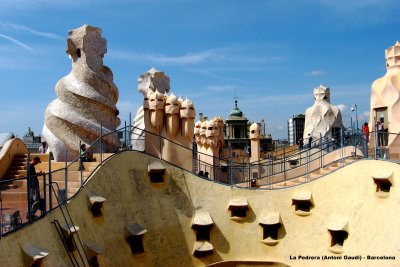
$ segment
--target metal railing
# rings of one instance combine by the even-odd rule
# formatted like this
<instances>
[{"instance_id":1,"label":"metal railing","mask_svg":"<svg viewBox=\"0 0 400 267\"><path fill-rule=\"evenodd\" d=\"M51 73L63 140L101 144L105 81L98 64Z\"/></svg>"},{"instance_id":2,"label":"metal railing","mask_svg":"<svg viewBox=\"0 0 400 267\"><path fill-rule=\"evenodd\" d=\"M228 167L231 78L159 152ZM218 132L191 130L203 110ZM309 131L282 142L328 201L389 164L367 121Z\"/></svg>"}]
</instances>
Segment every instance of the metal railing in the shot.
<instances>
[{"instance_id":1,"label":"metal railing","mask_svg":"<svg viewBox=\"0 0 400 267\"><path fill-rule=\"evenodd\" d=\"M222 184L243 187L252 187L261 185L262 189L274 189L273 184L289 182L301 177L305 177L304 181L308 181L312 173L337 162L341 163L347 157L364 157L368 152L368 145L362 133L356 132L352 130L342 131L333 139L329 140L323 139L315 140L311 147L291 151L289 155L284 154L273 157L269 154L266 159L262 159L258 162L250 163L249 157L245 158L234 157L230 148L226 148L220 158L211 156L184 146L175 141L135 127L125 122L125 126L113 132L103 134L103 127L100 125L100 136L89 145L86 153L96 157L96 163L85 163L81 154L70 162L58 163L53 163L58 166L53 166L49 156L48 169L45 175L39 176L41 181L41 203L40 208L41 212L39 216L32 216L32 208L30 186L30 176L16 179L0 181L0 196L9 189L10 184L26 183L28 189L19 201L19 205L3 207L3 203L7 203L7 198L2 198L1 204L0 237L41 217L61 205L65 205L82 187L88 180L93 172L104 162L104 152L111 153L118 153L129 150L133 150L152 155L166 161L175 166L182 168L177 161L165 159L163 152L165 144L178 153L189 153L191 162L195 164L196 168L185 169L188 171L193 172L201 178ZM12 211L25 206L26 210L22 210L22 223L16 227L4 227L3 212ZM117 135L122 133L123 139L116 151L107 151L104 146L105 142L110 135ZM136 134L143 131L145 135L154 135L158 141L152 144L153 152L147 149L139 149L145 141L143 134ZM330 154L339 150L339 160L333 161L328 160ZM384 147L375 146L375 158L384 153ZM55 182L60 185L58 191L51 190L51 185ZM56 198L61 200L53 202ZM29 160L27 166L29 170Z\"/></svg>"}]
</instances>

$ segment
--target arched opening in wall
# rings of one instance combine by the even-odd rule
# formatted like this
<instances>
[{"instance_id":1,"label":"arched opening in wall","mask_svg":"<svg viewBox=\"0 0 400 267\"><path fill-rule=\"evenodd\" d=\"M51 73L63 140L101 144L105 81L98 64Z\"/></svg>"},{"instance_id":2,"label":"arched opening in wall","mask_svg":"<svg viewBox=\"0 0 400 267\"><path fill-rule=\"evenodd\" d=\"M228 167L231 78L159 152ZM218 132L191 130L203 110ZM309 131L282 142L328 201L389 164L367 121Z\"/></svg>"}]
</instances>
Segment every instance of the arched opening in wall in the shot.
<instances>
[{"instance_id":1,"label":"arched opening in wall","mask_svg":"<svg viewBox=\"0 0 400 267\"><path fill-rule=\"evenodd\" d=\"M345 240L348 238L348 234L347 232L343 230L337 231L329 230L331 237L330 251L336 253L342 253Z\"/></svg>"},{"instance_id":2,"label":"arched opening in wall","mask_svg":"<svg viewBox=\"0 0 400 267\"><path fill-rule=\"evenodd\" d=\"M101 208L103 207L103 203L104 203L106 199L100 196L92 195L87 197L89 197L89 209L94 217L98 217L102 216L102 213Z\"/></svg>"},{"instance_id":3,"label":"arched opening in wall","mask_svg":"<svg viewBox=\"0 0 400 267\"><path fill-rule=\"evenodd\" d=\"M380 192L385 192L389 193L390 191L390 189L392 185L390 182L391 181L381 181L377 186L377 192L382 191Z\"/></svg>"},{"instance_id":4,"label":"arched opening in wall","mask_svg":"<svg viewBox=\"0 0 400 267\"><path fill-rule=\"evenodd\" d=\"M164 181L164 177L166 169L161 163L157 162L154 162L149 165L148 166L148 173L150 178L150 182L153 183L163 183Z\"/></svg>"},{"instance_id":5,"label":"arched opening in wall","mask_svg":"<svg viewBox=\"0 0 400 267\"><path fill-rule=\"evenodd\" d=\"M24 257L23 258L25 266L41 267L45 266L44 262L44 258L48 256L49 254L48 252L40 248L34 246L30 244L25 244L23 245L22 246L22 250L24 253Z\"/></svg>"},{"instance_id":6,"label":"arched opening in wall","mask_svg":"<svg viewBox=\"0 0 400 267\"><path fill-rule=\"evenodd\" d=\"M138 255L144 253L143 242L143 235L139 235L135 236L128 236L127 241L129 243L131 250L132 255Z\"/></svg>"},{"instance_id":7,"label":"arched opening in wall","mask_svg":"<svg viewBox=\"0 0 400 267\"><path fill-rule=\"evenodd\" d=\"M213 221L210 215L207 211L197 211L194 216L192 224L192 228L196 231L196 241L194 247L193 255L196 257L200 257L207 256L213 254L213 250L214 250L213 246L210 242L211 237L210 233L213 226Z\"/></svg>"},{"instance_id":8,"label":"arched opening in wall","mask_svg":"<svg viewBox=\"0 0 400 267\"><path fill-rule=\"evenodd\" d=\"M329 250L330 251L337 254L343 253L343 249L345 241L348 237L349 233L348 221L347 218L341 217L337 217L330 221L328 228L327 226L330 235L330 239Z\"/></svg>"},{"instance_id":9,"label":"arched opening in wall","mask_svg":"<svg viewBox=\"0 0 400 267\"><path fill-rule=\"evenodd\" d=\"M195 225L197 226L193 226L193 228L196 232L196 240L199 241L210 241L210 233L212 226L213 225L205 225L201 226L199 225Z\"/></svg>"},{"instance_id":10,"label":"arched opening in wall","mask_svg":"<svg viewBox=\"0 0 400 267\"><path fill-rule=\"evenodd\" d=\"M278 243L284 234L284 231L282 223L279 213L269 213L262 216L261 217L259 223L262 226L263 230L263 237L262 242L268 245L274 245Z\"/></svg>"},{"instance_id":11,"label":"arched opening in wall","mask_svg":"<svg viewBox=\"0 0 400 267\"><path fill-rule=\"evenodd\" d=\"M67 225L61 224L60 227L63 234L65 240L65 244L67 248L70 252L74 252L77 249L75 240L74 239L74 235L79 231L79 227L74 225Z\"/></svg>"},{"instance_id":12,"label":"arched opening in wall","mask_svg":"<svg viewBox=\"0 0 400 267\"><path fill-rule=\"evenodd\" d=\"M375 191L377 196L380 197L384 198L389 196L390 194L391 187L393 186L393 174L391 171L391 173L376 175L372 177L376 185L376 189Z\"/></svg>"},{"instance_id":13,"label":"arched opening in wall","mask_svg":"<svg viewBox=\"0 0 400 267\"><path fill-rule=\"evenodd\" d=\"M305 192L296 192L292 198L292 204L295 208L294 212L298 215L303 216L307 216L311 214L312 209L314 205L311 192L307 192L303 191Z\"/></svg>"},{"instance_id":14,"label":"arched opening in wall","mask_svg":"<svg viewBox=\"0 0 400 267\"><path fill-rule=\"evenodd\" d=\"M81 56L81 50L79 48L76 50L76 54L78 57L79 59Z\"/></svg>"},{"instance_id":15,"label":"arched opening in wall","mask_svg":"<svg viewBox=\"0 0 400 267\"><path fill-rule=\"evenodd\" d=\"M248 202L246 198L233 198L235 199L230 199L228 209L231 213L231 219L236 220L245 220L247 217L247 212L249 208Z\"/></svg>"},{"instance_id":16,"label":"arched opening in wall","mask_svg":"<svg viewBox=\"0 0 400 267\"><path fill-rule=\"evenodd\" d=\"M89 262L89 266L92 267L99 267L100 265L98 259L98 255L103 254L105 250L104 247L102 247L95 243L91 241L87 241L86 243L85 241L86 249L86 254Z\"/></svg>"},{"instance_id":17,"label":"arched opening in wall","mask_svg":"<svg viewBox=\"0 0 400 267\"><path fill-rule=\"evenodd\" d=\"M147 231L147 230L143 228L143 227L136 223L132 224L129 224L125 227L128 232L127 242L129 243L132 255L139 255L144 253L143 239L144 235Z\"/></svg>"}]
</instances>

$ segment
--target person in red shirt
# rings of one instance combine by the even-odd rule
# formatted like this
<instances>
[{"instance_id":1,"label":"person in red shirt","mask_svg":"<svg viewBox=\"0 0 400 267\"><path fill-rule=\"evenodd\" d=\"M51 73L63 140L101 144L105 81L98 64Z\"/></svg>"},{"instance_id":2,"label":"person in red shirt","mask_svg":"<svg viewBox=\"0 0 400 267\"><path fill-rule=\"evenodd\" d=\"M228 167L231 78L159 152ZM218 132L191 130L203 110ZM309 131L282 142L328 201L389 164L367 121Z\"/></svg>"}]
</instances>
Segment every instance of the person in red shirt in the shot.
<instances>
[{"instance_id":1,"label":"person in red shirt","mask_svg":"<svg viewBox=\"0 0 400 267\"><path fill-rule=\"evenodd\" d=\"M364 138L368 144L369 142L369 127L367 122L365 122L362 127L363 134L364 136Z\"/></svg>"}]
</instances>

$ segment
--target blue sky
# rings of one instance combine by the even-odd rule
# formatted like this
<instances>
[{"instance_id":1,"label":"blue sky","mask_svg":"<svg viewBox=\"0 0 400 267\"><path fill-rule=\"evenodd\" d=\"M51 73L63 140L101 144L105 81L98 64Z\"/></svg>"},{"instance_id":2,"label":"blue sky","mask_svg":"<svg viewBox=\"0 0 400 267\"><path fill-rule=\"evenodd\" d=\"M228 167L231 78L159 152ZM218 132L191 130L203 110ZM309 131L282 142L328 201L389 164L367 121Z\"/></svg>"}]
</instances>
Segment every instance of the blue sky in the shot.
<instances>
[{"instance_id":1,"label":"blue sky","mask_svg":"<svg viewBox=\"0 0 400 267\"><path fill-rule=\"evenodd\" d=\"M86 23L101 28L108 43L108 51L103 62L112 69L120 95L117 105L120 110L122 123L127 119L131 111L133 117L143 100L137 89L137 77L152 67L164 71L171 78L171 91L180 96L187 96L194 101L197 113L202 112L208 117L220 116L226 118L233 106L236 91L239 107L251 121L266 120L268 133L272 133L273 138L287 138L287 119L292 115L302 113L313 104L313 89L320 84L331 87L331 102L342 107L345 125L349 126L352 104L357 104L360 124L368 118L371 83L386 73L384 50L400 39L400 6L396 0L254 0L250 1L220 0L187 1L179 0L116 0L112 1L96 0L71 1L63 0L0 0L0 132L12 131L21 136L26 132L29 125L36 134L41 133L46 106L56 97L54 87L57 81L71 71L71 63L65 51L68 30L77 28Z\"/></svg>"}]
</instances>

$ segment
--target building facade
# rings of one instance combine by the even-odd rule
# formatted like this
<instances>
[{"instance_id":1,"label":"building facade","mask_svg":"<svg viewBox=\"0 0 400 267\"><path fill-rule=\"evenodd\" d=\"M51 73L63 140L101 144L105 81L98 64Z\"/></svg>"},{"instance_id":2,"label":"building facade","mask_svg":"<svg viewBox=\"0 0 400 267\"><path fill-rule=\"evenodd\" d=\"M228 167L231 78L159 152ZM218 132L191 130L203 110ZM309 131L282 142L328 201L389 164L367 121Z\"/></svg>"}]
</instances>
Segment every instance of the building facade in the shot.
<instances>
[{"instance_id":1,"label":"building facade","mask_svg":"<svg viewBox=\"0 0 400 267\"><path fill-rule=\"evenodd\" d=\"M225 147L231 147L231 149L235 149L246 150L249 154L250 142L249 133L251 124L244 114L238 107L236 99L235 101L235 105L229 114L228 117L225 121L224 136L225 134ZM260 152L271 151L273 148L272 142L272 138L270 134L266 134L265 130L266 124L264 120L262 120L256 124L258 124L261 130L260 139Z\"/></svg>"},{"instance_id":2,"label":"building facade","mask_svg":"<svg viewBox=\"0 0 400 267\"><path fill-rule=\"evenodd\" d=\"M304 128L305 120L305 115L301 114L296 115L288 119L288 137L289 145L292 145L297 144L299 139L303 137Z\"/></svg>"}]
</instances>

